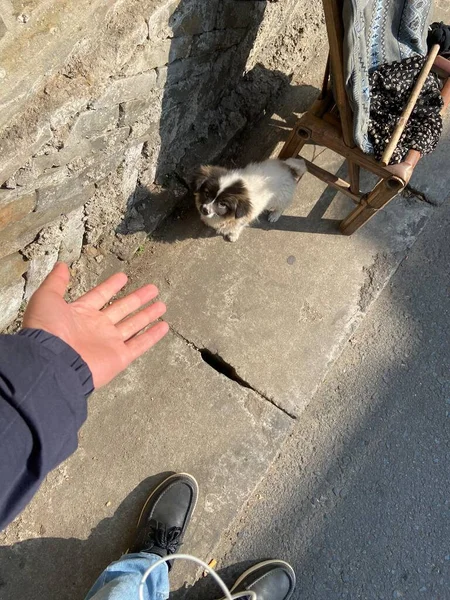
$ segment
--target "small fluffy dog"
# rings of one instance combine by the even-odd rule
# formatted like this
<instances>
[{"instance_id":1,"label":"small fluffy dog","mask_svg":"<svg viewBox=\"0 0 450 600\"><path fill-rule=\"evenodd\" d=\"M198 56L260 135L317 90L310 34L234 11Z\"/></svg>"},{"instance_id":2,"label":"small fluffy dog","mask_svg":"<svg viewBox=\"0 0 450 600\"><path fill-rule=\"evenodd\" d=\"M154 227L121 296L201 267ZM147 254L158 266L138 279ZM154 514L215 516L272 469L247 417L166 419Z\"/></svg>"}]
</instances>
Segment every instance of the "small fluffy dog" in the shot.
<instances>
[{"instance_id":1,"label":"small fluffy dog","mask_svg":"<svg viewBox=\"0 0 450 600\"><path fill-rule=\"evenodd\" d=\"M243 229L265 211L269 211L268 220L275 223L292 202L297 184L306 171L305 162L301 159L289 159L285 161L271 159L258 163L253 163L242 169L229 170L216 166L201 166L195 174L193 184L196 204L203 222L213 228L227 240L233 242L237 241Z\"/></svg>"}]
</instances>

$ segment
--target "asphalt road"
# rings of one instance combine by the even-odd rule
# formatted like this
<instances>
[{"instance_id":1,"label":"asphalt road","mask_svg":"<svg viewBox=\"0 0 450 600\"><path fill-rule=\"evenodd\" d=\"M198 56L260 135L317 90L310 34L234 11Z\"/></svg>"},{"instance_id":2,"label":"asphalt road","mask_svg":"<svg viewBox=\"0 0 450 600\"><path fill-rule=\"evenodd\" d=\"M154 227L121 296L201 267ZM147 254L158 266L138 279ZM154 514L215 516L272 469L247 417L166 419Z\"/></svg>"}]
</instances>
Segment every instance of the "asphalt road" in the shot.
<instances>
[{"instance_id":1,"label":"asphalt road","mask_svg":"<svg viewBox=\"0 0 450 600\"><path fill-rule=\"evenodd\" d=\"M369 313L328 376L314 400L303 415L264 482L257 491L236 528L225 535L220 559L221 573L230 581L250 561L267 557L277 557L291 562L297 572L298 585L294 598L300 600L385 600L399 598L410 600L450 600L450 471L449 452L450 428L450 202L436 210L425 231Z\"/></svg>"}]
</instances>

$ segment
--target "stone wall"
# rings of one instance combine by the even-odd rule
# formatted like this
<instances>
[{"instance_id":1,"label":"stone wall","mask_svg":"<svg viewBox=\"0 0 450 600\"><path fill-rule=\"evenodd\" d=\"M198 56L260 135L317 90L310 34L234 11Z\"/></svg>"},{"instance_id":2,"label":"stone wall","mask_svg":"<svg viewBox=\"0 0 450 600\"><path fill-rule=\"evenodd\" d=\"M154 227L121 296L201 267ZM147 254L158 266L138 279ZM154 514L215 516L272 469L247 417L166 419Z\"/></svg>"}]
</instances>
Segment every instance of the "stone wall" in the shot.
<instances>
[{"instance_id":1,"label":"stone wall","mask_svg":"<svg viewBox=\"0 0 450 600\"><path fill-rule=\"evenodd\" d=\"M185 192L190 170L198 163L215 160L238 134L255 123L298 65L314 56L315 36L324 36L320 7L311 7L308 0L286 0L279 2L233 0L0 0L0 306L0 329L10 324L57 259L76 265L82 255L90 259L83 268L94 270L110 254L126 261Z\"/></svg>"}]
</instances>

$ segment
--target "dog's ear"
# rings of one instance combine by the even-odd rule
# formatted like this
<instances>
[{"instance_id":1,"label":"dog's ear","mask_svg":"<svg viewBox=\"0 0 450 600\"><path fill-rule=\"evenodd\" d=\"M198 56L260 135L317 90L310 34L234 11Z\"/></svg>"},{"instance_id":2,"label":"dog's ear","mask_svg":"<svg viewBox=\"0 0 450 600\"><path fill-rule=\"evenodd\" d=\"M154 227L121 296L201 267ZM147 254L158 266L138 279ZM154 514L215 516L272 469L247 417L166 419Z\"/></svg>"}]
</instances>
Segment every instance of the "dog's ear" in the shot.
<instances>
[{"instance_id":1,"label":"dog's ear","mask_svg":"<svg viewBox=\"0 0 450 600\"><path fill-rule=\"evenodd\" d=\"M194 192L198 192L210 176L210 166L206 165L207 166L201 166L193 173L191 181L191 187Z\"/></svg>"},{"instance_id":2,"label":"dog's ear","mask_svg":"<svg viewBox=\"0 0 450 600\"><path fill-rule=\"evenodd\" d=\"M245 217L249 215L252 207L250 200L246 197L239 198L238 196L237 200L237 204L236 208L235 215L237 219Z\"/></svg>"},{"instance_id":3,"label":"dog's ear","mask_svg":"<svg viewBox=\"0 0 450 600\"><path fill-rule=\"evenodd\" d=\"M224 190L223 194L229 198L234 206L235 218L239 219L248 216L253 208L250 200L248 191L245 184L242 180L237 180Z\"/></svg>"}]
</instances>

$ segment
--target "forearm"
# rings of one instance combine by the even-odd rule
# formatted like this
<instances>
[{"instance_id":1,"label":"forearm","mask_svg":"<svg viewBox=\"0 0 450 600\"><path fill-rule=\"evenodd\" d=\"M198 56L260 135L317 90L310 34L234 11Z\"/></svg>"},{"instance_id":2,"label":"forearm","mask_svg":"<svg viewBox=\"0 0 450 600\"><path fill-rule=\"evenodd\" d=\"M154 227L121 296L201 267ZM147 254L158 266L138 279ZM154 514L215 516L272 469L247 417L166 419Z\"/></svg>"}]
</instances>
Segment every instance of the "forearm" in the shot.
<instances>
[{"instance_id":1,"label":"forearm","mask_svg":"<svg viewBox=\"0 0 450 600\"><path fill-rule=\"evenodd\" d=\"M78 354L58 338L40 330L24 330L17 336L0 336L0 529L6 526L27 504L39 487L47 473L69 456L76 449L78 430L86 418L87 398L93 389L91 373Z\"/></svg>"}]
</instances>

